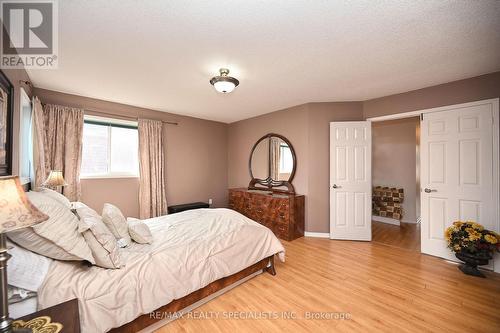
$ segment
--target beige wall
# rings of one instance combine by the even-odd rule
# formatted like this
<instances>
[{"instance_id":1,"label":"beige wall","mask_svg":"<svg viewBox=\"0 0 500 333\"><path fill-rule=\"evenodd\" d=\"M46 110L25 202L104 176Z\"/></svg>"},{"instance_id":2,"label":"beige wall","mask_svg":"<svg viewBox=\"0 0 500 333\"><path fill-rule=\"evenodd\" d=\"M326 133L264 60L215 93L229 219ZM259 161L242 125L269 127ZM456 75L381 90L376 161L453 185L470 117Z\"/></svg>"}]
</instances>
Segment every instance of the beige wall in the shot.
<instances>
[{"instance_id":1,"label":"beige wall","mask_svg":"<svg viewBox=\"0 0 500 333\"><path fill-rule=\"evenodd\" d=\"M500 97L500 72L493 73L425 88L408 92L388 96L370 100L363 102L364 117L366 118L412 111L443 106Z\"/></svg>"},{"instance_id":2,"label":"beige wall","mask_svg":"<svg viewBox=\"0 0 500 333\"><path fill-rule=\"evenodd\" d=\"M167 198L169 205L198 201L207 201L212 198L214 207L222 207L227 205L227 125L219 122L209 121L115 103L35 88L33 93L40 98L42 102L84 108L88 114L103 115L99 112L113 113L117 116L128 116L179 122L179 125L165 125L166 137L166 176ZM82 201L98 211L102 210L102 205L107 202L114 203L128 216L138 216L138 178L123 178L121 179L82 179Z\"/></svg>"},{"instance_id":3,"label":"beige wall","mask_svg":"<svg viewBox=\"0 0 500 333\"><path fill-rule=\"evenodd\" d=\"M415 223L419 214L416 213L418 192L417 189L417 162L416 158L417 138L417 129L420 124L419 117L413 117L404 119L378 122L372 123L372 182L374 186L378 185L383 186L395 187L404 189L405 197L402 205L404 213L402 221L405 222Z\"/></svg>"},{"instance_id":4,"label":"beige wall","mask_svg":"<svg viewBox=\"0 0 500 333\"><path fill-rule=\"evenodd\" d=\"M227 157L228 165L228 184L230 188L239 187L247 187L250 180L250 176L248 168L248 163L251 149L257 140L268 133L274 133L282 135L288 138L292 144L297 156L297 169L293 182L292 182L297 192L303 194L307 194L307 171L308 165L307 153L308 149L307 120L307 105L302 105L233 123L228 125L228 153Z\"/></svg>"},{"instance_id":5,"label":"beige wall","mask_svg":"<svg viewBox=\"0 0 500 333\"><path fill-rule=\"evenodd\" d=\"M309 103L234 123L229 125L98 100L39 89L33 91L46 103L54 103L113 113L117 115L139 116L157 119L180 121L180 126L167 126L167 197L170 204L202 200L213 198L215 206L225 206L227 202L227 187L246 187L249 181L248 162L250 150L255 141L266 133L273 132L283 135L289 139L296 150L298 162L297 172L293 183L298 193L306 195L306 230L310 232L329 232L329 130L329 121L361 120L366 118L490 98L500 97L500 72L490 74L362 102L328 103ZM136 216L138 209L138 188L137 179L96 179L82 181L83 200L99 210L105 201L115 203L130 216ZM16 88L16 112L14 124L15 133L19 132L18 113L19 103L18 78L28 79L25 71L5 71ZM17 171L17 149L18 141L15 134L14 143L14 163Z\"/></svg>"},{"instance_id":6,"label":"beige wall","mask_svg":"<svg viewBox=\"0 0 500 333\"><path fill-rule=\"evenodd\" d=\"M228 132L228 187L246 187L250 179L247 163L251 147L256 140L266 133L274 132L289 138L297 153L298 167L296 176L293 183L298 193L306 195L306 232L329 232L329 121L354 121L382 115L393 114L490 98L498 98L500 94L500 72L494 73L472 78L362 102L326 103L311 103L297 106L230 124ZM415 207L411 216L417 215ZM415 176L415 162L412 169ZM413 139L415 130L411 131ZM405 185L411 187L416 185ZM407 199L414 201L418 199Z\"/></svg>"},{"instance_id":7,"label":"beige wall","mask_svg":"<svg viewBox=\"0 0 500 333\"><path fill-rule=\"evenodd\" d=\"M247 164L251 148L256 141L264 135L271 132L283 135L288 138L295 150L297 159L297 169L293 184L297 193L306 195L306 231L315 232L329 232L329 223L329 121L362 120L362 104L358 102L347 102L345 103L311 103L290 108L230 124L228 132L228 183L230 187L247 187L250 180Z\"/></svg>"},{"instance_id":8,"label":"beige wall","mask_svg":"<svg viewBox=\"0 0 500 333\"><path fill-rule=\"evenodd\" d=\"M355 121L362 120L362 103L358 102L345 102L341 103L314 103L308 104L309 108L308 117L308 157L309 161L308 176L308 196L306 199L307 206L306 219L306 231L313 232L329 232L329 168L329 123L335 121Z\"/></svg>"}]
</instances>

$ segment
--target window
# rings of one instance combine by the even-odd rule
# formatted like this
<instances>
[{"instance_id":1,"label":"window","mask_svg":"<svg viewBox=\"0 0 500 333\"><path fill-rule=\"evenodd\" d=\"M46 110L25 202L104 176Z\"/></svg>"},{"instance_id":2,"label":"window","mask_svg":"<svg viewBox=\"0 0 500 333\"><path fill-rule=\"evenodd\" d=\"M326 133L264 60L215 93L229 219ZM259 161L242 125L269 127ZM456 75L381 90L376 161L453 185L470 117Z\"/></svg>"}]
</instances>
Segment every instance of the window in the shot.
<instances>
[{"instance_id":1,"label":"window","mask_svg":"<svg viewBox=\"0 0 500 333\"><path fill-rule=\"evenodd\" d=\"M291 173L293 169L293 159L289 145L283 144L281 145L280 146L280 174L284 174Z\"/></svg>"},{"instance_id":2,"label":"window","mask_svg":"<svg viewBox=\"0 0 500 333\"><path fill-rule=\"evenodd\" d=\"M22 87L21 89L20 111L19 152L19 175L21 183L24 184L28 183L32 180L33 170L33 153L32 130L32 108L30 99Z\"/></svg>"},{"instance_id":3,"label":"window","mask_svg":"<svg viewBox=\"0 0 500 333\"><path fill-rule=\"evenodd\" d=\"M86 116L84 123L81 173L82 178L117 177L137 177L139 172L138 151L138 137L137 122L122 121L98 117L94 117Z\"/></svg>"}]
</instances>

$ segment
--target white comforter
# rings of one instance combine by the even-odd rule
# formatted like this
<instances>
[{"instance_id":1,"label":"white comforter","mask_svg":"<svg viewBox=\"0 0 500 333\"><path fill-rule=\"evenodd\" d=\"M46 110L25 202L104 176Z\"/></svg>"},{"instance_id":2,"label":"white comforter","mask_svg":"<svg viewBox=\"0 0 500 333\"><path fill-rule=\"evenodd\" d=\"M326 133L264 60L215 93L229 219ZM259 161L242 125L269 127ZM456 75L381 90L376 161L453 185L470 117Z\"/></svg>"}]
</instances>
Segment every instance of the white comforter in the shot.
<instances>
[{"instance_id":1,"label":"white comforter","mask_svg":"<svg viewBox=\"0 0 500 333\"><path fill-rule=\"evenodd\" d=\"M154 242L150 245L134 244L120 251L126 266L115 270L96 267L86 267L82 264L54 261L45 280L38 292L38 307L45 308L75 298L79 298L81 328L83 332L103 332L131 321L142 314L148 313L168 303L203 287L216 280L233 274L269 256L278 253L281 260L284 261L284 247L270 230L234 211L227 209L199 209L171 215L145 220L154 235Z\"/></svg>"}]
</instances>

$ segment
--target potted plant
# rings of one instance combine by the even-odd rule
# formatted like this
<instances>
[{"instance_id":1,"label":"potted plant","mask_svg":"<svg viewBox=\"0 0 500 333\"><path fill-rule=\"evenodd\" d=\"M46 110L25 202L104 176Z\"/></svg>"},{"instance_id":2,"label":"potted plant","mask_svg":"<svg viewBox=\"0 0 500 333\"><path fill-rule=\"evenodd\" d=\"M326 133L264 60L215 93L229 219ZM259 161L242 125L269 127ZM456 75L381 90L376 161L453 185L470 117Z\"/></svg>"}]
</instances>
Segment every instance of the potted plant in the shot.
<instances>
[{"instance_id":1,"label":"potted plant","mask_svg":"<svg viewBox=\"0 0 500 333\"><path fill-rule=\"evenodd\" d=\"M485 230L482 225L471 221L464 222L460 221L456 221L449 227L445 230L445 237L449 248L455 252L455 256L465 263L458 267L465 274L474 276L485 277L477 268L478 265L486 265L496 251L500 252L500 235L493 231Z\"/></svg>"}]
</instances>

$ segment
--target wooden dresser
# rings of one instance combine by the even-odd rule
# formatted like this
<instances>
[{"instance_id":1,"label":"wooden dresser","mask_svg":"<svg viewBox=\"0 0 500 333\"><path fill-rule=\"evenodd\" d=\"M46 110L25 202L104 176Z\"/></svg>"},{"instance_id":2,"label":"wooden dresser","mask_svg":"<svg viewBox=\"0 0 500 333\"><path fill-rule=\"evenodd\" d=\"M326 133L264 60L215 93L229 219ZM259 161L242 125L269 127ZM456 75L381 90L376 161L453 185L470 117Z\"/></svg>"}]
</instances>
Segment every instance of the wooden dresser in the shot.
<instances>
[{"instance_id":1,"label":"wooden dresser","mask_svg":"<svg viewBox=\"0 0 500 333\"><path fill-rule=\"evenodd\" d=\"M229 189L229 208L239 212L251 219L271 229L277 237L290 241L300 237L304 236L304 216L305 198L303 195L281 194L264 191L250 190L242 188L236 189Z\"/></svg>"}]
</instances>

